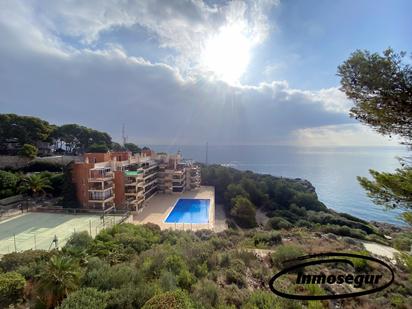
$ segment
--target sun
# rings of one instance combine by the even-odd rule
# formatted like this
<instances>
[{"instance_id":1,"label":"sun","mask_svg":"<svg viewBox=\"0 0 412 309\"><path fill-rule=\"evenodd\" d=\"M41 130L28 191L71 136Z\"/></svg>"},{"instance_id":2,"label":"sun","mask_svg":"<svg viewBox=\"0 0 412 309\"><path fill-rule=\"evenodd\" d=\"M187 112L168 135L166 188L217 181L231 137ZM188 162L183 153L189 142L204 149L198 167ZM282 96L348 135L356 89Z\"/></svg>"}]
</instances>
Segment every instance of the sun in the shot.
<instances>
[{"instance_id":1,"label":"sun","mask_svg":"<svg viewBox=\"0 0 412 309\"><path fill-rule=\"evenodd\" d=\"M237 84L246 70L250 60L250 54L252 43L247 37L244 32L244 27L239 23L236 24L228 25L221 28L216 35L209 38L206 42L203 50L201 54L201 65L203 69L213 74L217 78L231 84Z\"/></svg>"}]
</instances>

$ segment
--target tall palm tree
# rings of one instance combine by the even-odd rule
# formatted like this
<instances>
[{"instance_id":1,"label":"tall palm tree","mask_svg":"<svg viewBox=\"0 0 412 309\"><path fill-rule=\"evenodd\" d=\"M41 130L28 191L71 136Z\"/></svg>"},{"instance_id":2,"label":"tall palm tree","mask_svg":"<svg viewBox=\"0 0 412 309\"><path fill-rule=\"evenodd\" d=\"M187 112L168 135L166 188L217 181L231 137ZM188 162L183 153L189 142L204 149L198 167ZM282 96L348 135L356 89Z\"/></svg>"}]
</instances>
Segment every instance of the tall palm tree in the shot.
<instances>
[{"instance_id":1,"label":"tall palm tree","mask_svg":"<svg viewBox=\"0 0 412 309\"><path fill-rule=\"evenodd\" d=\"M53 189L50 184L50 180L46 176L38 174L34 174L24 178L21 186L19 190L19 191L24 192L28 192L31 196L36 196L40 194L44 194L46 189Z\"/></svg>"},{"instance_id":2,"label":"tall palm tree","mask_svg":"<svg viewBox=\"0 0 412 309\"><path fill-rule=\"evenodd\" d=\"M56 255L51 258L39 277L38 286L39 295L43 300L48 308L52 308L56 306L71 292L77 289L80 279L80 269L77 263L71 258L67 256L62 256Z\"/></svg>"}]
</instances>

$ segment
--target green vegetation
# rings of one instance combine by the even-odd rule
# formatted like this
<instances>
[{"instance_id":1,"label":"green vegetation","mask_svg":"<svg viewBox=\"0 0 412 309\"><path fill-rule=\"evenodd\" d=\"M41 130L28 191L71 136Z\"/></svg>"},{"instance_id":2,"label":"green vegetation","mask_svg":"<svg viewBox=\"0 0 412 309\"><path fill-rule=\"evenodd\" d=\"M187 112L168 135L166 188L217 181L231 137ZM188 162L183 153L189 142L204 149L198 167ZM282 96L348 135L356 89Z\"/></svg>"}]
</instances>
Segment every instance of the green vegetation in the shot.
<instances>
[{"instance_id":1,"label":"green vegetation","mask_svg":"<svg viewBox=\"0 0 412 309\"><path fill-rule=\"evenodd\" d=\"M23 289L26 283L24 277L20 274L16 272L9 272L0 274L0 306L7 306L11 304L19 302L22 298L23 294Z\"/></svg>"},{"instance_id":2,"label":"green vegetation","mask_svg":"<svg viewBox=\"0 0 412 309\"><path fill-rule=\"evenodd\" d=\"M25 144L35 145L38 141L50 141L50 135L53 131L53 127L47 122L36 117L22 116L14 114L0 114L0 153L7 153L7 144L10 142L16 142L22 146Z\"/></svg>"},{"instance_id":3,"label":"green vegetation","mask_svg":"<svg viewBox=\"0 0 412 309\"><path fill-rule=\"evenodd\" d=\"M104 132L102 132L89 128L75 124L67 124L61 126L54 129L50 136L56 143L57 148L61 149L65 148L64 151L70 153L82 153L86 151L90 146L94 144L101 145L105 145L108 149L111 147L112 143L110 135Z\"/></svg>"},{"instance_id":4,"label":"green vegetation","mask_svg":"<svg viewBox=\"0 0 412 309\"><path fill-rule=\"evenodd\" d=\"M170 231L161 231L158 226L151 224L143 225L121 224L104 230L93 239L85 232L74 234L62 250L48 252L37 250L5 255L0 262L0 292L3 292L1 278L7 274L7 290L14 296L7 298L11 305L21 303L28 306L40 308L74 308L78 309L111 308L237 308L245 309L258 308L327 308L331 305L327 302L292 301L280 298L270 292L267 284L271 276L283 267L283 261L311 252L311 243L318 241L315 235L307 231L290 230L282 232L305 237L305 247L298 244L302 239L296 242L282 244L283 233L276 231L248 230L247 232L230 230L219 233L204 230L196 232ZM389 306L392 298L399 294L407 298L412 296L412 285L401 276L392 289L379 296L384 296L385 303L378 303L378 297L372 296L365 300L361 298L349 300L359 307L379 304L383 307ZM308 294L320 294L325 292L320 286L307 286ZM262 258L255 254L252 250L263 247L268 249L269 254ZM412 273L408 263L401 262L402 272L408 276ZM355 263L358 268L372 267L359 261ZM360 247L356 247L354 251L359 252ZM325 244L330 245L332 241L328 240Z\"/></svg>"},{"instance_id":5,"label":"green vegetation","mask_svg":"<svg viewBox=\"0 0 412 309\"><path fill-rule=\"evenodd\" d=\"M20 186L19 191L23 193L27 193L32 196L38 196L42 194L45 194L47 189L51 190L53 189L50 184L50 179L43 174L31 174L33 175L26 176L22 179L22 183Z\"/></svg>"},{"instance_id":6,"label":"green vegetation","mask_svg":"<svg viewBox=\"0 0 412 309\"><path fill-rule=\"evenodd\" d=\"M21 156L26 157L30 159L33 159L37 157L38 151L37 147L34 146L30 144L24 144L22 148L20 150L18 154Z\"/></svg>"},{"instance_id":7,"label":"green vegetation","mask_svg":"<svg viewBox=\"0 0 412 309\"><path fill-rule=\"evenodd\" d=\"M17 175L13 173L1 170L0 171L0 199L15 195L17 192L18 183L20 182L20 177Z\"/></svg>"},{"instance_id":8,"label":"green vegetation","mask_svg":"<svg viewBox=\"0 0 412 309\"><path fill-rule=\"evenodd\" d=\"M396 53L391 49L386 49L382 55L359 50L355 51L338 69L338 74L341 78L341 89L355 103L351 110L351 116L374 129L381 134L390 136L397 135L404 139L404 143L411 145L412 129L412 65L403 62L406 52ZM365 177L357 177L360 183L375 203L390 208L399 208L404 210L403 217L404 221L412 225L412 169L409 159L400 159L402 167L398 169L393 173L387 173L370 170L372 181Z\"/></svg>"},{"instance_id":9,"label":"green vegetation","mask_svg":"<svg viewBox=\"0 0 412 309\"><path fill-rule=\"evenodd\" d=\"M106 308L107 304L107 294L98 290L94 288L84 288L76 291L70 294L68 298L65 299L60 307L62 309L77 309L81 308L94 309L102 309Z\"/></svg>"},{"instance_id":10,"label":"green vegetation","mask_svg":"<svg viewBox=\"0 0 412 309\"><path fill-rule=\"evenodd\" d=\"M127 151L128 150L132 152L133 154L140 153L141 151L141 150L136 144L132 143L125 143L124 147L125 147Z\"/></svg>"},{"instance_id":11,"label":"green vegetation","mask_svg":"<svg viewBox=\"0 0 412 309\"><path fill-rule=\"evenodd\" d=\"M105 153L109 151L109 148L104 144L91 144L86 150L87 152L98 153Z\"/></svg>"},{"instance_id":12,"label":"green vegetation","mask_svg":"<svg viewBox=\"0 0 412 309\"><path fill-rule=\"evenodd\" d=\"M9 154L14 155L18 154L26 157L33 158L37 155L37 148L34 146L41 142L54 143L57 150L61 153L77 154L85 151L94 144L106 146L110 150L112 146L112 141L109 134L75 124L67 124L60 126L52 125L45 121L35 117L22 116L14 114L0 114L0 154ZM11 148L9 146L11 142L15 146Z\"/></svg>"},{"instance_id":13,"label":"green vegetation","mask_svg":"<svg viewBox=\"0 0 412 309\"><path fill-rule=\"evenodd\" d=\"M42 196L47 193L54 196L61 196L65 191L65 186L72 186L71 182L66 182L64 174L60 173L43 172L24 175L19 172L9 172L0 170L0 198L6 198L21 193L25 193L34 197ZM70 196L76 196L71 194L70 194Z\"/></svg>"},{"instance_id":14,"label":"green vegetation","mask_svg":"<svg viewBox=\"0 0 412 309\"><path fill-rule=\"evenodd\" d=\"M323 232L328 232L344 236L350 236L362 239L367 239L374 234L378 233L377 229L364 221L347 214L341 214L328 209L325 205L318 200L315 190L310 183L306 181L275 177L270 175L262 175L247 171L243 172L232 168L216 165L202 166L202 184L215 186L216 202L222 204L229 219L228 222L230 227L252 228L257 226L256 217L256 211L258 210L266 214L269 218L264 227L268 230L275 229L289 229L293 226L309 227Z\"/></svg>"}]
</instances>

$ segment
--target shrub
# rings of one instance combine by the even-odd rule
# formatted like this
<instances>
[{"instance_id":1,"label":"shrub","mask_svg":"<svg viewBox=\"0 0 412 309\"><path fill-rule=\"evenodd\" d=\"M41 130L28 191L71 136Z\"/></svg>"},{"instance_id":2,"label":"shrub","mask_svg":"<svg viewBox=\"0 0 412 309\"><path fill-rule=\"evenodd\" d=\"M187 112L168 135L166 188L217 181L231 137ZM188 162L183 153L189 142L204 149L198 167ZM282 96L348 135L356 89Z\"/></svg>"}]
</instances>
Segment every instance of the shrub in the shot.
<instances>
[{"instance_id":1,"label":"shrub","mask_svg":"<svg viewBox=\"0 0 412 309\"><path fill-rule=\"evenodd\" d=\"M68 248L80 250L86 250L91 247L93 243L93 239L86 231L82 231L82 232L73 233L70 237L65 246L65 248Z\"/></svg>"},{"instance_id":2,"label":"shrub","mask_svg":"<svg viewBox=\"0 0 412 309\"><path fill-rule=\"evenodd\" d=\"M6 272L13 271L17 270L20 266L25 266L32 263L39 263L42 261L47 261L53 253L41 250L29 250L21 252L16 252L4 255L0 261L0 268Z\"/></svg>"},{"instance_id":3,"label":"shrub","mask_svg":"<svg viewBox=\"0 0 412 309\"><path fill-rule=\"evenodd\" d=\"M315 194L311 193L305 193L307 192L303 193L299 193L293 198L293 202L299 207L301 207L307 210L324 211L328 210L327 209L327 208L323 203L318 200Z\"/></svg>"},{"instance_id":4,"label":"shrub","mask_svg":"<svg viewBox=\"0 0 412 309\"><path fill-rule=\"evenodd\" d=\"M141 284L130 284L119 289L113 289L107 292L108 297L107 302L107 309L125 309L140 308L150 299L156 295L162 292L159 286L153 283L142 282Z\"/></svg>"},{"instance_id":5,"label":"shrub","mask_svg":"<svg viewBox=\"0 0 412 309\"><path fill-rule=\"evenodd\" d=\"M177 282L176 275L168 271L164 271L160 274L159 281L160 287L161 287L163 291L171 291L177 289Z\"/></svg>"},{"instance_id":6,"label":"shrub","mask_svg":"<svg viewBox=\"0 0 412 309\"><path fill-rule=\"evenodd\" d=\"M230 211L231 216L233 217L238 225L244 228L252 228L257 226L256 219L256 210L254 205L250 202L248 198L241 196L236 196L232 201L232 207Z\"/></svg>"},{"instance_id":7,"label":"shrub","mask_svg":"<svg viewBox=\"0 0 412 309\"><path fill-rule=\"evenodd\" d=\"M257 290L251 294L249 298L246 302L242 307L242 309L257 309L255 308L264 309L274 309L278 308L279 309L283 308L280 303L279 300L273 293L269 292L261 291Z\"/></svg>"},{"instance_id":8,"label":"shrub","mask_svg":"<svg viewBox=\"0 0 412 309\"><path fill-rule=\"evenodd\" d=\"M181 290L177 290L172 292L167 292L157 295L156 295L146 302L142 308L143 309L162 309L166 308L171 309L190 309L194 308L192 302L187 293Z\"/></svg>"},{"instance_id":9,"label":"shrub","mask_svg":"<svg viewBox=\"0 0 412 309\"><path fill-rule=\"evenodd\" d=\"M257 232L254 236L253 238L255 246L259 245L260 244L267 246L271 246L276 245L281 243L282 239L280 233L276 231L273 231L269 232Z\"/></svg>"},{"instance_id":10,"label":"shrub","mask_svg":"<svg viewBox=\"0 0 412 309\"><path fill-rule=\"evenodd\" d=\"M369 267L368 262L366 259L358 258L350 258L350 259L354 265L355 270L358 271L363 271L365 270ZM369 252L365 250L361 250L363 251L354 251L349 253L352 253L365 256L369 256Z\"/></svg>"},{"instance_id":11,"label":"shrub","mask_svg":"<svg viewBox=\"0 0 412 309\"><path fill-rule=\"evenodd\" d=\"M228 269L226 272L225 277L226 275L226 283L229 284L234 284L238 286L239 288L243 288L246 287L246 283L245 276L239 271L232 269Z\"/></svg>"},{"instance_id":12,"label":"shrub","mask_svg":"<svg viewBox=\"0 0 412 309\"><path fill-rule=\"evenodd\" d=\"M271 217L267 222L265 228L268 229L288 229L292 227L292 224L288 221L280 217Z\"/></svg>"},{"instance_id":13,"label":"shrub","mask_svg":"<svg viewBox=\"0 0 412 309\"><path fill-rule=\"evenodd\" d=\"M32 159L36 158L38 151L37 147L34 146L30 144L24 144L22 148L21 149L18 154L21 156L26 157L30 159Z\"/></svg>"},{"instance_id":14,"label":"shrub","mask_svg":"<svg viewBox=\"0 0 412 309\"><path fill-rule=\"evenodd\" d=\"M207 279L198 282L194 285L193 290L193 298L199 303L205 306L214 308L217 307L220 301L219 290L218 286L212 281Z\"/></svg>"},{"instance_id":15,"label":"shrub","mask_svg":"<svg viewBox=\"0 0 412 309\"><path fill-rule=\"evenodd\" d=\"M405 232L397 235L396 236L393 240L393 245L396 249L404 251L408 251L411 249L412 243L412 233L410 232Z\"/></svg>"},{"instance_id":16,"label":"shrub","mask_svg":"<svg viewBox=\"0 0 412 309\"><path fill-rule=\"evenodd\" d=\"M299 247L292 245L282 245L278 247L276 251L271 254L271 259L273 264L278 267L282 267L283 263L288 260L294 259L300 256L304 255L304 251Z\"/></svg>"},{"instance_id":17,"label":"shrub","mask_svg":"<svg viewBox=\"0 0 412 309\"><path fill-rule=\"evenodd\" d=\"M98 290L94 288L82 288L70 294L61 304L60 309L102 309L106 308L107 302L107 294Z\"/></svg>"},{"instance_id":18,"label":"shrub","mask_svg":"<svg viewBox=\"0 0 412 309\"><path fill-rule=\"evenodd\" d=\"M341 226L329 224L325 225L320 228L322 232L327 233L331 233L342 236L347 236L360 239L366 239L367 234L363 231L358 229L351 228L347 226Z\"/></svg>"},{"instance_id":19,"label":"shrub","mask_svg":"<svg viewBox=\"0 0 412 309\"><path fill-rule=\"evenodd\" d=\"M1 170L0 171L0 199L15 195L16 194L16 190L19 180L20 182L20 177L14 173Z\"/></svg>"},{"instance_id":20,"label":"shrub","mask_svg":"<svg viewBox=\"0 0 412 309\"><path fill-rule=\"evenodd\" d=\"M240 308L243 303L249 298L250 292L246 289L241 289L236 285L232 284L232 285L225 286L222 292L222 296L224 300L224 302L228 304L229 305L233 305L237 307L235 308Z\"/></svg>"},{"instance_id":21,"label":"shrub","mask_svg":"<svg viewBox=\"0 0 412 309\"><path fill-rule=\"evenodd\" d=\"M92 144L87 148L87 152L92 153L107 153L109 150L107 146L108 145L102 144Z\"/></svg>"},{"instance_id":22,"label":"shrub","mask_svg":"<svg viewBox=\"0 0 412 309\"><path fill-rule=\"evenodd\" d=\"M31 162L26 166L20 169L18 169L24 173L42 172L46 171L51 172L62 172L63 168L64 168L65 164L60 163L56 162L40 161L35 161Z\"/></svg>"},{"instance_id":23,"label":"shrub","mask_svg":"<svg viewBox=\"0 0 412 309\"><path fill-rule=\"evenodd\" d=\"M5 273L0 273L0 305L8 306L9 304L13 304L18 302L22 298L23 294L23 289L25 285L26 281L22 275L16 272L9 272Z\"/></svg>"}]
</instances>

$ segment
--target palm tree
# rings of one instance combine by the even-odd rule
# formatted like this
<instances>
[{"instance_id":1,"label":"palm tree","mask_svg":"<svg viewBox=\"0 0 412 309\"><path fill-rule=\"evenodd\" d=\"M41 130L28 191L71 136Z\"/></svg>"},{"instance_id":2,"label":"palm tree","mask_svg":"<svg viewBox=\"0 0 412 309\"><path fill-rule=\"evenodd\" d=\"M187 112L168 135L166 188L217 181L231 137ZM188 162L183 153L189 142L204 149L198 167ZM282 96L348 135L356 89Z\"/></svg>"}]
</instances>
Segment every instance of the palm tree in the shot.
<instances>
[{"instance_id":1,"label":"palm tree","mask_svg":"<svg viewBox=\"0 0 412 309\"><path fill-rule=\"evenodd\" d=\"M80 281L80 269L77 263L71 258L67 256L54 255L49 261L39 277L38 286L38 292L48 308L56 307L69 293L77 289Z\"/></svg>"},{"instance_id":2,"label":"palm tree","mask_svg":"<svg viewBox=\"0 0 412 309\"><path fill-rule=\"evenodd\" d=\"M46 176L38 174L34 174L24 178L22 184L19 189L19 191L24 192L28 192L31 196L36 196L40 194L44 194L46 189L53 189L50 184L50 180Z\"/></svg>"}]
</instances>

